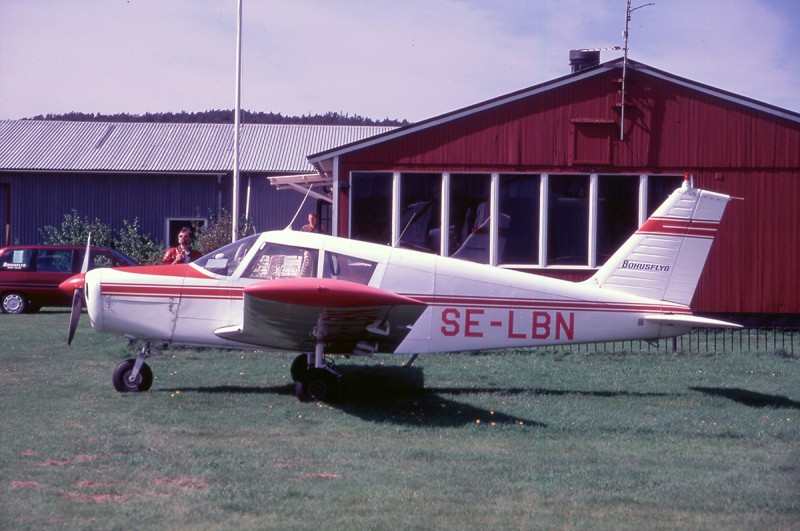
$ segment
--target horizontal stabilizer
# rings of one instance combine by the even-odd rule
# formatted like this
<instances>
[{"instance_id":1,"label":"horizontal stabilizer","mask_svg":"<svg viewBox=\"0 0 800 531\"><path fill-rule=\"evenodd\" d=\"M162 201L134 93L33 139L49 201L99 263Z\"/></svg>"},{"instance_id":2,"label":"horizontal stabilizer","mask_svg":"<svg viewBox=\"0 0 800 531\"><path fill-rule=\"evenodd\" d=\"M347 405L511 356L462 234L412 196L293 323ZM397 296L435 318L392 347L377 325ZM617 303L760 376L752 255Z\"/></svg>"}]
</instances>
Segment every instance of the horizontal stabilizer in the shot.
<instances>
[{"instance_id":1,"label":"horizontal stabilizer","mask_svg":"<svg viewBox=\"0 0 800 531\"><path fill-rule=\"evenodd\" d=\"M653 315L645 315L644 320L651 322L675 326L702 328L726 328L741 329L741 325L724 321L690 315L655 314Z\"/></svg>"}]
</instances>

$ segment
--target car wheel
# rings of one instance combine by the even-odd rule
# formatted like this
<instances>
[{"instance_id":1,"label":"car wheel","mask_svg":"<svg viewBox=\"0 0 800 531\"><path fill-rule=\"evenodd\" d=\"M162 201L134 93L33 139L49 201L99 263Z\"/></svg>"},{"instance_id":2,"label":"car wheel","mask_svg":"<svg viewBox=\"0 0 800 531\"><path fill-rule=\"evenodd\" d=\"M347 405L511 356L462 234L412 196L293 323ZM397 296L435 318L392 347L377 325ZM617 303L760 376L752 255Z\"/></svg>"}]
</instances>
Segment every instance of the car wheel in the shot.
<instances>
[{"instance_id":1,"label":"car wheel","mask_svg":"<svg viewBox=\"0 0 800 531\"><path fill-rule=\"evenodd\" d=\"M24 312L27 304L25 298L22 294L14 292L3 294L2 301L2 312L9 314L20 314Z\"/></svg>"}]
</instances>

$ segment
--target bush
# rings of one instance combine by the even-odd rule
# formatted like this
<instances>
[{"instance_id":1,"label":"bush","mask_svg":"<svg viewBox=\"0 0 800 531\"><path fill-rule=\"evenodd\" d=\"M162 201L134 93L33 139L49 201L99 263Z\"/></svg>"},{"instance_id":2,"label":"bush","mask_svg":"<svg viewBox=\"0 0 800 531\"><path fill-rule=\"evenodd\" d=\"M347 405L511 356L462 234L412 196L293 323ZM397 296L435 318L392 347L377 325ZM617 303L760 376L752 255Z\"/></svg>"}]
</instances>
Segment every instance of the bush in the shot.
<instances>
[{"instance_id":1,"label":"bush","mask_svg":"<svg viewBox=\"0 0 800 531\"><path fill-rule=\"evenodd\" d=\"M116 249L129 257L141 265L152 265L161 263L161 258L164 252L164 248L162 244L154 240L148 235L142 233L139 224L138 218L135 218L132 224L123 219L123 228L117 233L116 244Z\"/></svg>"},{"instance_id":2,"label":"bush","mask_svg":"<svg viewBox=\"0 0 800 531\"><path fill-rule=\"evenodd\" d=\"M61 227L47 226L40 230L45 244L52 245L85 245L89 234L92 234L92 245L116 249L142 265L159 264L164 249L162 244L154 240L148 235L142 233L137 217L132 224L123 219L123 229L116 232L107 224L97 219L90 223L87 217L82 217L73 209L69 214L65 214Z\"/></svg>"},{"instance_id":3,"label":"bush","mask_svg":"<svg viewBox=\"0 0 800 531\"><path fill-rule=\"evenodd\" d=\"M141 265L149 265L160 264L165 247L162 243L154 240L147 234L142 233L137 217L132 223L123 219L123 228L116 232L107 224L97 219L90 223L87 217L82 217L74 210L66 214L60 227L46 226L40 230L45 244L52 245L85 245L89 233L92 233L92 245L116 249ZM206 254L231 242L232 224L232 215L223 209L215 216L210 216L211 221L207 227L203 228L197 226L193 227L196 237L192 246L202 253ZM239 238L254 232L253 222L242 217L237 233Z\"/></svg>"},{"instance_id":4,"label":"bush","mask_svg":"<svg viewBox=\"0 0 800 531\"><path fill-rule=\"evenodd\" d=\"M66 214L60 228L49 226L39 229L46 245L85 245L89 234L92 233L92 244L99 247L114 247L113 231L110 226L97 219L90 223L86 217L81 218L74 208L70 213Z\"/></svg>"}]
</instances>

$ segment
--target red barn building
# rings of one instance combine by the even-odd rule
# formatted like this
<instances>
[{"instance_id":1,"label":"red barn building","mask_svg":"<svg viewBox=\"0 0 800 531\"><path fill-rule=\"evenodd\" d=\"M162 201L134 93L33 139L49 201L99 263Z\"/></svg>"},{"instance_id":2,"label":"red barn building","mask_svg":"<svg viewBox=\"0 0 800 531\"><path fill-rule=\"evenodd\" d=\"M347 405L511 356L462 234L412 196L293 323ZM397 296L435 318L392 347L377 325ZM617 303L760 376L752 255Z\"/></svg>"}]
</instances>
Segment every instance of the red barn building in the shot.
<instances>
[{"instance_id":1,"label":"red barn building","mask_svg":"<svg viewBox=\"0 0 800 531\"><path fill-rule=\"evenodd\" d=\"M692 304L694 311L710 314L738 314L739 322L799 325L800 314L800 114L679 77L629 59L623 84L623 60L603 63L594 62L563 77L309 157L324 183L333 189L334 234L429 251L576 281L589 277L679 183L686 171L694 175L695 186L742 198L730 204Z\"/></svg>"}]
</instances>

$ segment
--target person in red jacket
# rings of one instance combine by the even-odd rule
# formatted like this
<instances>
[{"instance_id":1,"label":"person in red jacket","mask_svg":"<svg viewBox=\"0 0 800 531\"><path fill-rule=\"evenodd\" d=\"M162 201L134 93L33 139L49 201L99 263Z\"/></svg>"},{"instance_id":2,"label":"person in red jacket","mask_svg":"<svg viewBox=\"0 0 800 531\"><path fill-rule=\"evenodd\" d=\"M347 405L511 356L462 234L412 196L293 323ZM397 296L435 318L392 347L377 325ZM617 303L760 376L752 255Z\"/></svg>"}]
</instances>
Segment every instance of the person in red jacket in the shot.
<instances>
[{"instance_id":1,"label":"person in red jacket","mask_svg":"<svg viewBox=\"0 0 800 531\"><path fill-rule=\"evenodd\" d=\"M186 263L194 261L202 256L200 252L190 248L193 238L193 234L191 228L187 227L183 227L178 234L178 245L167 249L162 258L163 265L172 265L182 263Z\"/></svg>"}]
</instances>

